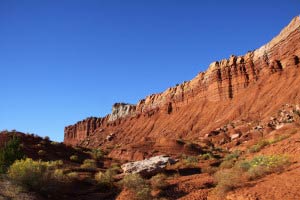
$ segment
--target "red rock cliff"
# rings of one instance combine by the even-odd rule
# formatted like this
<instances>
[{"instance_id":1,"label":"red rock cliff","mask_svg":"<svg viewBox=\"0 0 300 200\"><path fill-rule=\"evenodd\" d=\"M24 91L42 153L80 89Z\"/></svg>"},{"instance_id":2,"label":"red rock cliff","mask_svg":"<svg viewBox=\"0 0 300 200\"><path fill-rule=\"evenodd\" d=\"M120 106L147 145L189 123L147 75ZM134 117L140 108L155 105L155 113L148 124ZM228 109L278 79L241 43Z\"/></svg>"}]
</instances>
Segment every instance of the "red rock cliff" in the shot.
<instances>
[{"instance_id":1,"label":"red rock cliff","mask_svg":"<svg viewBox=\"0 0 300 200\"><path fill-rule=\"evenodd\" d=\"M161 138L177 138L181 137L193 139L202 136L213 129L225 123L235 119L249 118L253 117L262 118L272 112L284 103L298 101L300 97L299 59L300 55L300 17L295 17L275 38L265 45L242 56L230 56L230 58L215 62L210 65L206 72L201 72L192 80L168 89L162 93L151 95L140 101L136 105L120 104L114 104L112 114L102 118L88 118L73 125L66 127L64 141L67 144L95 147L102 145L124 146L145 141L155 141ZM120 150L114 154L120 156L127 153ZM107 135L113 135L113 140L107 140Z\"/></svg>"}]
</instances>

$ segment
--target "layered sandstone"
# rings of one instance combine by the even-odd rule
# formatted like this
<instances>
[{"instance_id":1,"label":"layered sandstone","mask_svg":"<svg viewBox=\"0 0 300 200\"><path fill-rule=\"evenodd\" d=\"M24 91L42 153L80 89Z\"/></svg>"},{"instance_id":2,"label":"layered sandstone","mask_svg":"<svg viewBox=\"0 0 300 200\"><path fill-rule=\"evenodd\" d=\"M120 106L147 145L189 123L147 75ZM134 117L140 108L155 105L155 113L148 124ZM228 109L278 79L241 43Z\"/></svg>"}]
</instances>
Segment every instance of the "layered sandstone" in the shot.
<instances>
[{"instance_id":1,"label":"layered sandstone","mask_svg":"<svg viewBox=\"0 0 300 200\"><path fill-rule=\"evenodd\" d=\"M75 145L82 145L92 147L114 145L122 147L112 151L112 155L125 157L129 159L145 157L143 149L148 145L150 149L154 146L159 146L161 151L168 153L172 150L167 148L169 140L160 145L161 138L184 138L193 139L201 137L218 126L236 119L258 118L262 119L280 107L283 103L300 101L299 75L300 39L300 20L299 15L270 42L258 49L247 53L243 56L235 56L210 64L206 72L201 72L193 79L178 85L158 94L153 94L140 101L136 105L120 104L115 104L111 114L103 118L89 118L65 128L65 143ZM111 134L115 135L115 139L108 141L104 138ZM130 146L131 150L123 148Z\"/></svg>"}]
</instances>

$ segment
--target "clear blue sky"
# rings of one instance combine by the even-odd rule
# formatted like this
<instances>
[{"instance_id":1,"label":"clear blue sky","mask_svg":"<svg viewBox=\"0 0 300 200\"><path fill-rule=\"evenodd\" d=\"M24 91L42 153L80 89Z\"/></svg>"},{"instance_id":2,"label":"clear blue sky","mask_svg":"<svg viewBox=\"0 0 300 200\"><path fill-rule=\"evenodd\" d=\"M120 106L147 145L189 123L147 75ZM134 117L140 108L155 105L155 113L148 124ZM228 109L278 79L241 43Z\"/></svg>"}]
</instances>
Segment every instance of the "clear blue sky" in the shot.
<instances>
[{"instance_id":1,"label":"clear blue sky","mask_svg":"<svg viewBox=\"0 0 300 200\"><path fill-rule=\"evenodd\" d=\"M110 112L112 103L123 102L135 103L149 94L160 92L173 85L191 79L200 71L204 71L211 62L225 58L232 54L239 55L259 47L270 40L274 36L295 16L300 12L300 0L279 1L263 0L242 1L238 0L140 0L0 0L0 129L15 129L25 132L35 133L44 136L48 135L53 140L62 141L64 127L90 116L104 116Z\"/></svg>"}]
</instances>

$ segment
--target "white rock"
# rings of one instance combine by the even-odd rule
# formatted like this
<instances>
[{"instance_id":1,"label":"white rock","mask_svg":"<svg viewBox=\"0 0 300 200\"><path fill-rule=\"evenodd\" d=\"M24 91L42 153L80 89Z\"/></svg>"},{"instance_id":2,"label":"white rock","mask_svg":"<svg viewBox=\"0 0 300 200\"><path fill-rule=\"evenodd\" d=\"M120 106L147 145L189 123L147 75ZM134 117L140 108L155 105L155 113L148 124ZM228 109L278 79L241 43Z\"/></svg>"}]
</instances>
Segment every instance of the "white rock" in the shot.
<instances>
[{"instance_id":1,"label":"white rock","mask_svg":"<svg viewBox=\"0 0 300 200\"><path fill-rule=\"evenodd\" d=\"M171 164L175 162L176 161L168 156L162 155L159 156L151 157L151 158L139 161L126 163L121 166L122 169L125 174L134 174L138 173L145 176L149 175L153 175L160 172L166 167L168 163L172 163Z\"/></svg>"},{"instance_id":2,"label":"white rock","mask_svg":"<svg viewBox=\"0 0 300 200\"><path fill-rule=\"evenodd\" d=\"M231 135L231 140L232 140L236 139L240 137L240 134L236 133L238 134L235 134Z\"/></svg>"}]
</instances>

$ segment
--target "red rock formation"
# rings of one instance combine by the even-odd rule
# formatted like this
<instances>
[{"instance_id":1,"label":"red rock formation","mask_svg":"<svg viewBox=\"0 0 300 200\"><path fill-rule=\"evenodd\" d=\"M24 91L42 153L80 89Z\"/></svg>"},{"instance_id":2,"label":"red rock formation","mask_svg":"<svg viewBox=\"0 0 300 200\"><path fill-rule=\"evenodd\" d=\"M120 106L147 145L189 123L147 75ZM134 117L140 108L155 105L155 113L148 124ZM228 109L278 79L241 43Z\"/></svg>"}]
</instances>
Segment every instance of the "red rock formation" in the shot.
<instances>
[{"instance_id":1,"label":"red rock formation","mask_svg":"<svg viewBox=\"0 0 300 200\"><path fill-rule=\"evenodd\" d=\"M124 104L114 104L113 114L102 118L89 118L71 126L65 127L65 137L64 142L68 144L95 147L100 145L107 146L119 146L112 151L111 156L129 159L144 158L146 151L140 150L147 147L151 148L161 138L177 138L196 139L203 136L213 129L233 120L240 119L256 118L263 119L267 117L284 103L299 102L300 98L300 75L299 61L300 53L300 17L295 17L288 26L281 31L271 42L254 51L249 52L243 56L230 56L230 58L212 63L206 72L201 72L192 80L168 89L162 93L153 94L138 102L136 106ZM115 138L109 142L105 140L106 136L113 133Z\"/></svg>"}]
</instances>

